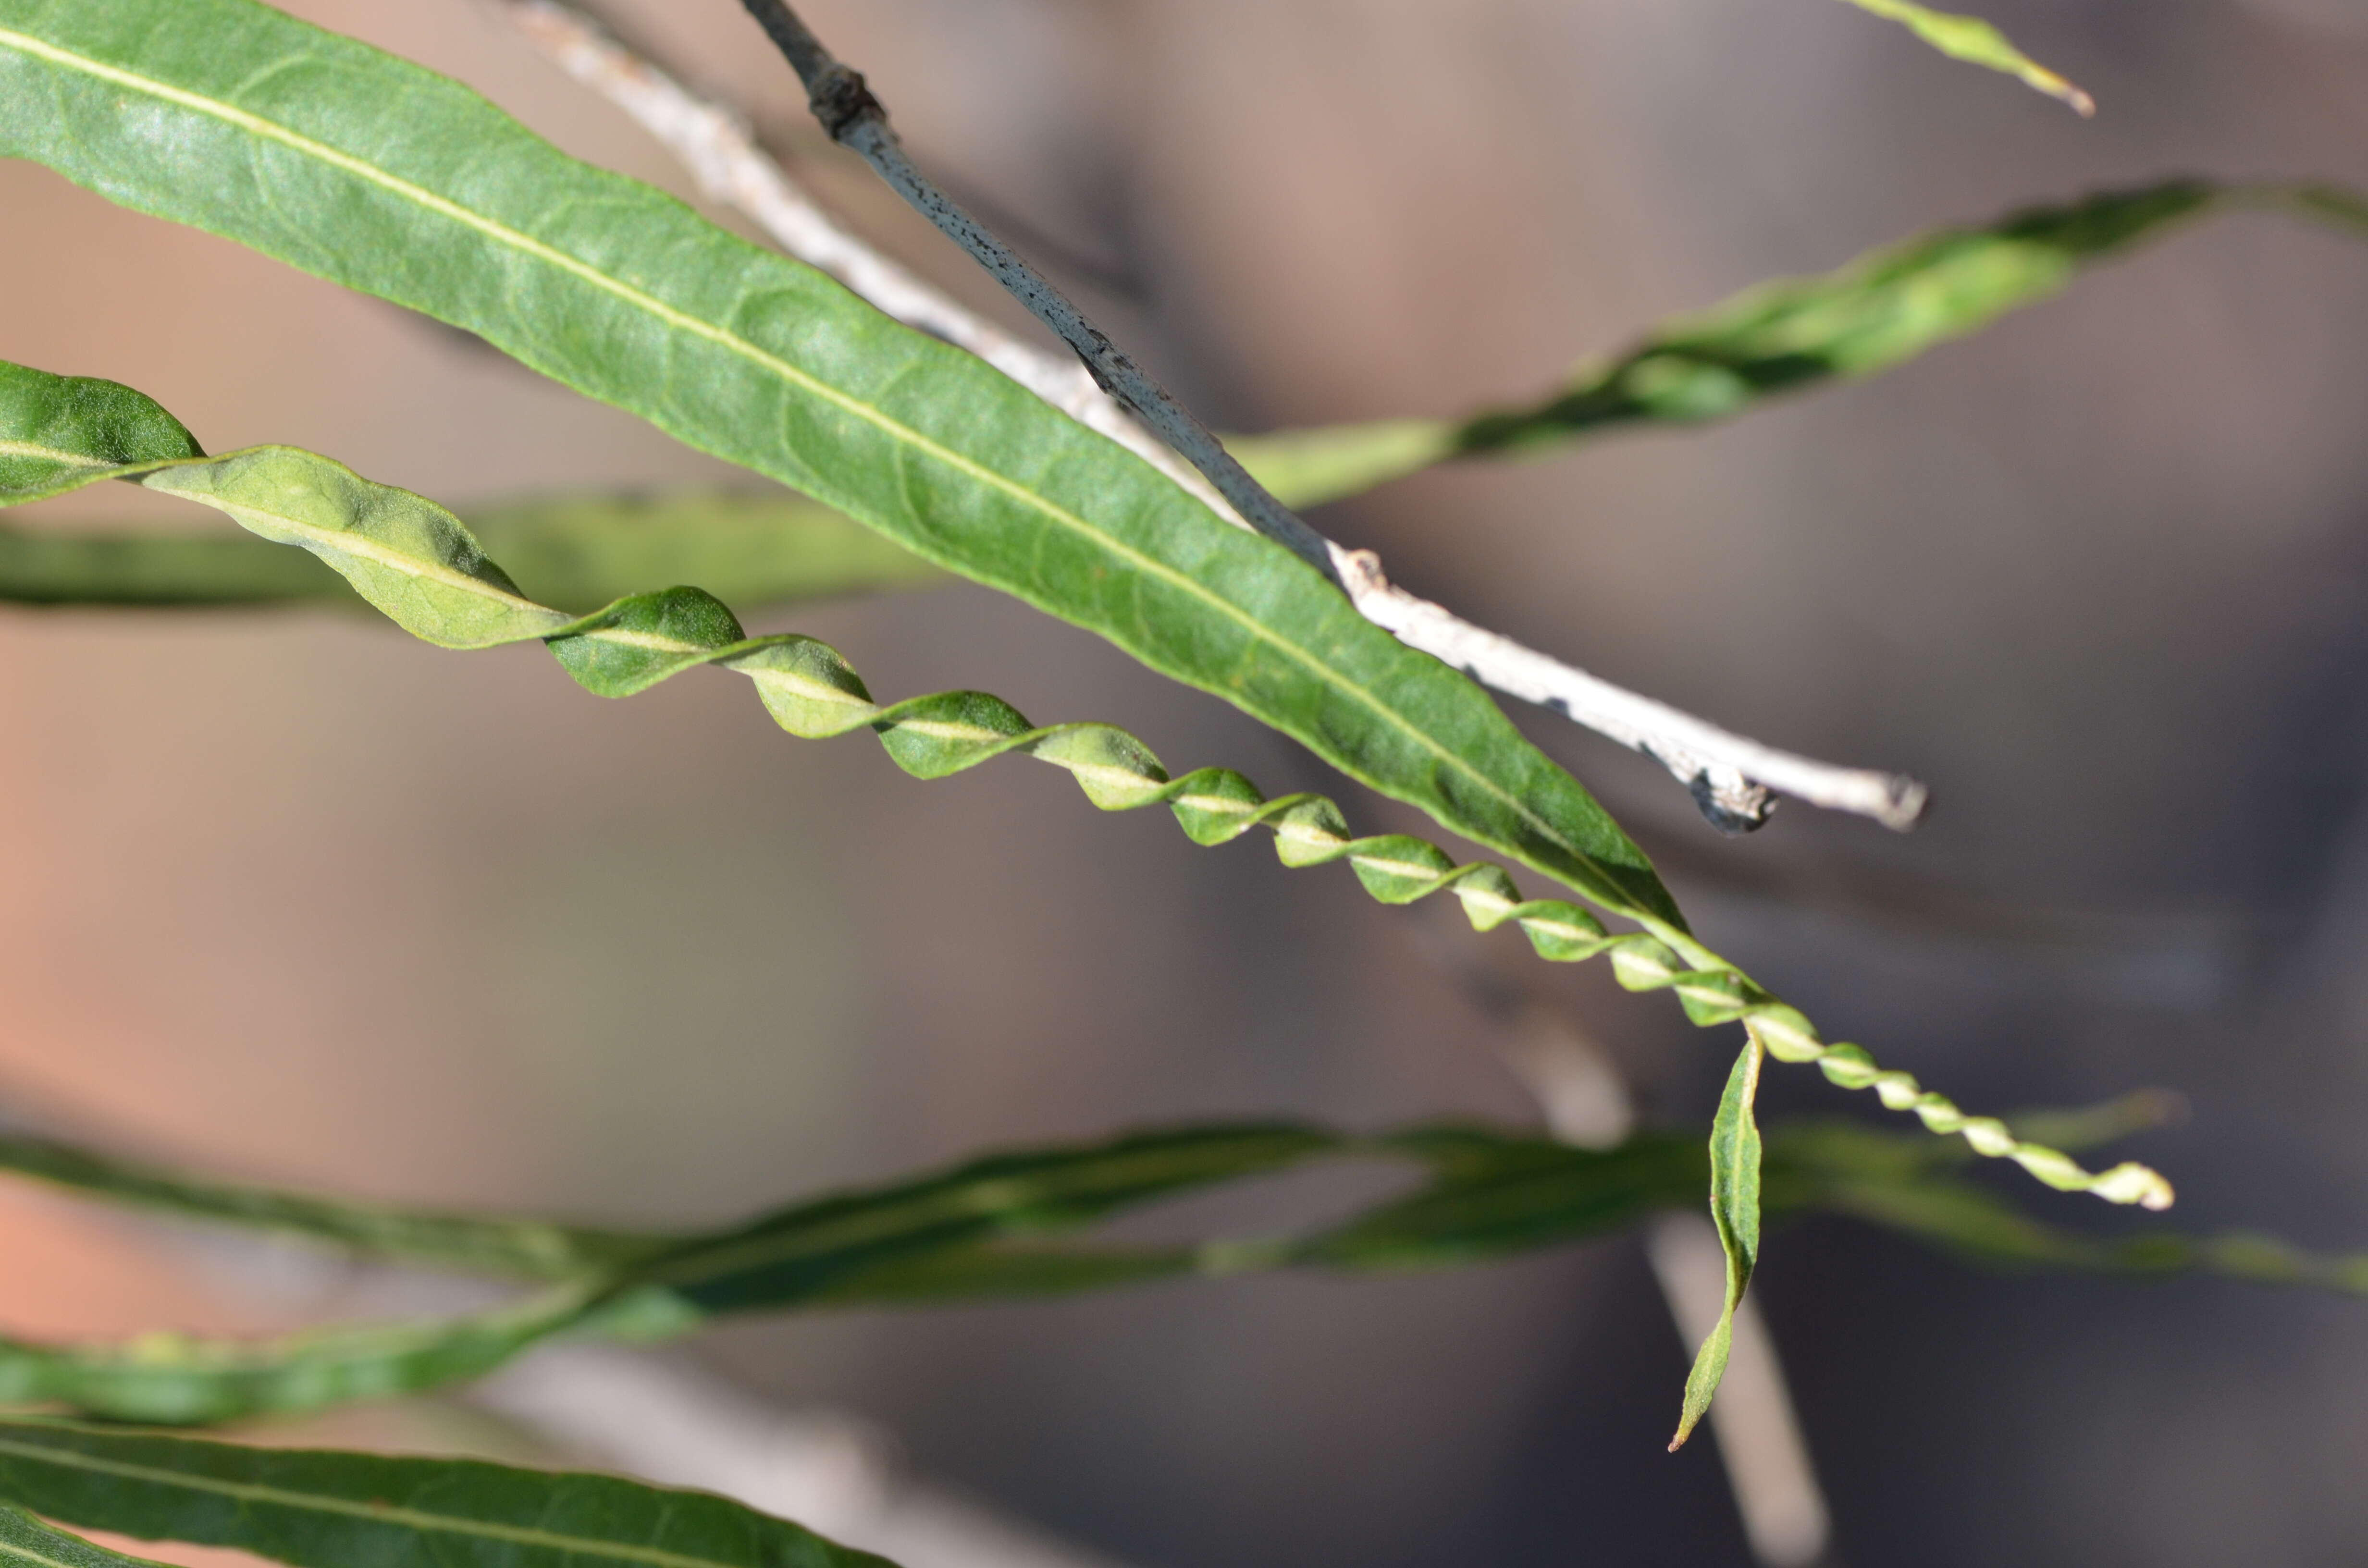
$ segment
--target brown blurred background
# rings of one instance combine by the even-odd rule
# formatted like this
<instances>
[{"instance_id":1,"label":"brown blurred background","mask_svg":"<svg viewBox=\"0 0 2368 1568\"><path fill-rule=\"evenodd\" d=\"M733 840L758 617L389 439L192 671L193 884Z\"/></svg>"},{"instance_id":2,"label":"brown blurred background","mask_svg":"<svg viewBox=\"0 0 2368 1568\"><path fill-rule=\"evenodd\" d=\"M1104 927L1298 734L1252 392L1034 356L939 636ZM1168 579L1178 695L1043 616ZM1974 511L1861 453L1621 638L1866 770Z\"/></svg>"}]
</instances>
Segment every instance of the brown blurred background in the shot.
<instances>
[{"instance_id":1,"label":"brown blurred background","mask_svg":"<svg viewBox=\"0 0 2368 1568\"><path fill-rule=\"evenodd\" d=\"M0 617L0 1105L93 1142L226 1175L391 1199L688 1223L996 1145L1215 1114L1529 1117L1452 966L1474 954L1611 1040L1665 1119L1706 1115L1724 1052L1667 1004L1363 897L1345 871L1283 872L1260 847L1196 850L1159 813L1096 814L1057 772L1009 764L923 785L861 740L790 742L727 679L689 677L623 704L584 696L536 649L453 656L336 614L9 613ZM1700 432L1614 436L1548 462L1435 472L1325 517L1413 587L1574 661L1780 744L1925 777L1941 804L1912 839L1792 806L1754 840L1716 840L1656 768L1531 710L1514 716L1632 822L1710 939L1842 1036L1986 1110L2174 1086L2193 1119L2135 1147L2180 1184L2179 1222L2368 1247L2368 1015L2356 981L2367 926L2368 248L2263 215L2194 229L1907 369ZM1234 427L1456 410L1534 389L1658 316L1944 222L2174 173L2368 180L2368 12L2355 0L1998 0L1986 13L2099 98L2093 123L1829 0L815 0L808 18L875 83L919 156L1041 259L1213 421ZM1686 1357L1632 1243L1433 1277L1190 1285L1056 1305L789 1319L711 1333L695 1353L770 1397L860 1412L928 1471L1113 1556L1147 1566L1744 1562L1714 1449L1662 1454ZM1760 1288L1850 1563L2355 1563L2368 1557L2368 1304L2197 1280L2151 1284L1973 1273L1896 1241L1823 1221L1776 1233ZM429 323L1 165L0 358L139 385L216 449L291 441L455 505L551 487L729 477L715 465ZM1337 792L1360 822L1402 818L1233 711L985 590L956 588L772 617L839 645L883 695L980 686L1042 719L1113 719L1180 764ZM0 1327L50 1334L269 1326L341 1310L338 1288L16 1189L0 1190ZM731 0L617 2L604 14L705 87L735 99L856 225L985 310L1009 314L956 256L815 140L787 75ZM581 156L687 191L664 154L470 0L305 0L288 8L460 75ZM1795 1070L1771 1080L1772 1112L1870 1110ZM114 486L51 507L90 521L165 515ZM2032 1191L2050 1217L2109 1229L2115 1214Z\"/></svg>"}]
</instances>

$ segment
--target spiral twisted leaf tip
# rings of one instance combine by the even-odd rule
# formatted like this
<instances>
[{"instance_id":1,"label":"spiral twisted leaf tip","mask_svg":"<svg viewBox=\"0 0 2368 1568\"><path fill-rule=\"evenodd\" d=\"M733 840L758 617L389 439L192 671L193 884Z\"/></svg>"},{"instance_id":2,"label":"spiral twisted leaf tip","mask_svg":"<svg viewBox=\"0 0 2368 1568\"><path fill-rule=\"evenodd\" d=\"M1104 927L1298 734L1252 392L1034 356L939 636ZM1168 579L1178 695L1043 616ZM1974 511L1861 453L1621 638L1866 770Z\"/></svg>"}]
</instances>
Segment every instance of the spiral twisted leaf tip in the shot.
<instances>
[{"instance_id":1,"label":"spiral twisted leaf tip","mask_svg":"<svg viewBox=\"0 0 2368 1568\"><path fill-rule=\"evenodd\" d=\"M1880 1071L1862 1047L1823 1044L1806 1019L1707 951L1690 968L1670 946L1646 932L1610 935L1596 915L1565 900L1522 899L1509 873L1491 862L1457 863L1437 845L1406 835L1355 836L1335 801L1310 792L1269 800L1239 771L1208 767L1171 778L1147 744L1121 728L1093 722L1035 726L1011 704L983 691L949 691L878 705L847 659L824 642L797 633L749 639L726 606L694 586L633 596L578 619L524 599L450 514L420 498L373 485L324 459L290 449L264 449L151 474L146 484L222 506L256 531L311 549L415 636L456 648L541 638L578 684L600 696L626 697L696 666L713 665L750 678L768 712L791 734L819 740L870 727L898 767L924 780L943 778L1008 754L1022 754L1068 771L1093 805L1113 812L1165 803L1194 843L1212 846L1267 826L1281 863L1293 869L1346 860L1372 897L1396 905L1451 892L1478 931L1514 923L1543 959L1575 962L1608 952L1618 982L1631 991L1672 990L1696 1024L1745 1021L1780 1061L1817 1063L1830 1081L1848 1089L1873 1088L1890 1109L1914 1111L1932 1131L1961 1134L1978 1153L2012 1159L2049 1186L2158 1209L2171 1201L2169 1183L2144 1165L2125 1165L2095 1176L2059 1152L2020 1142L1996 1119L1970 1117L1905 1073ZM253 496L266 485L279 494L268 513ZM313 516L315 498L328 501L332 516Z\"/></svg>"},{"instance_id":2,"label":"spiral twisted leaf tip","mask_svg":"<svg viewBox=\"0 0 2368 1568\"><path fill-rule=\"evenodd\" d=\"M1209 767L1172 778L1144 743L1113 725L1087 722L1036 727L1007 701L980 691L949 691L881 706L836 649L797 633L750 638L723 602L695 586L630 596L589 615L573 616L527 597L454 515L417 494L369 482L333 460L299 449L264 446L210 459L164 410L130 389L0 365L0 437L21 437L0 449L0 505L118 477L220 509L258 537L310 551L407 632L439 646L465 650L541 640L577 683L600 696L626 697L696 666L713 665L747 676L778 724L801 738L827 738L869 726L897 766L921 779L942 778L1007 754L1023 754L1068 771L1096 807L1117 811L1164 803L1195 844L1218 846L1261 826L1272 831L1278 858L1293 869L1346 859L1372 897L1393 905L1451 892L1478 931L1515 924L1544 960L1572 962L1608 953L1619 983L1633 991L1671 990L1697 1025L1745 1022L1781 1062L1816 1062L1836 1085L1873 1089L1892 1109L1913 1109L1932 1131L1961 1133L1979 1153L2013 1159L2050 1186L2158 1208L2171 1200L2169 1184L2141 1165L2091 1175L2062 1153L2017 1141L1998 1120L1967 1116L1905 1074L1881 1071L1859 1046L1824 1044L1805 1019L1675 926L1639 915L1651 929L1611 936L1593 914L1563 899L1522 899L1509 873L1491 862L1458 864L1440 846L1407 835L1354 835L1337 803L1313 792L1269 800L1240 772Z\"/></svg>"}]
</instances>

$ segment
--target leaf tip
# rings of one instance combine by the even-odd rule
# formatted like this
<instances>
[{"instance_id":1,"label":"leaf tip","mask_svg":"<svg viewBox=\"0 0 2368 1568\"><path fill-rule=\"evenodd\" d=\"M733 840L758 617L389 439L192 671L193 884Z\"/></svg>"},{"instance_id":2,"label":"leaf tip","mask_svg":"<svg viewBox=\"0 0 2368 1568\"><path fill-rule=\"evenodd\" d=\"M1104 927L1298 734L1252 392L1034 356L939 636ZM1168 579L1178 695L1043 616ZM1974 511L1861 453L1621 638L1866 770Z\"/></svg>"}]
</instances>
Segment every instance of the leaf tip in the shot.
<instances>
[{"instance_id":1,"label":"leaf tip","mask_svg":"<svg viewBox=\"0 0 2368 1568\"><path fill-rule=\"evenodd\" d=\"M2093 119L2097 111L2095 100L2088 92L2061 75L2033 63L2019 74L2026 85L2065 103L2083 119Z\"/></svg>"}]
</instances>

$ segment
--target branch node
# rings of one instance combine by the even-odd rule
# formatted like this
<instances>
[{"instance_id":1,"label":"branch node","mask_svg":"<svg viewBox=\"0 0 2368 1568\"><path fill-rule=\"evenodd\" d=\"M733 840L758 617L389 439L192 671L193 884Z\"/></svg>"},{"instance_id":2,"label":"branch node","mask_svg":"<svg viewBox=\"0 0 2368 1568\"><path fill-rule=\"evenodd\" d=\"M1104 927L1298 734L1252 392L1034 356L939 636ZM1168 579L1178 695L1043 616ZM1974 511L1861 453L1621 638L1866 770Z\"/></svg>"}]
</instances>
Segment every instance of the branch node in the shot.
<instances>
[{"instance_id":1,"label":"branch node","mask_svg":"<svg viewBox=\"0 0 2368 1568\"><path fill-rule=\"evenodd\" d=\"M871 92L861 73L835 60L816 73L809 85L809 103L813 113L834 142L843 142L853 129L865 122L885 122L885 108Z\"/></svg>"}]
</instances>

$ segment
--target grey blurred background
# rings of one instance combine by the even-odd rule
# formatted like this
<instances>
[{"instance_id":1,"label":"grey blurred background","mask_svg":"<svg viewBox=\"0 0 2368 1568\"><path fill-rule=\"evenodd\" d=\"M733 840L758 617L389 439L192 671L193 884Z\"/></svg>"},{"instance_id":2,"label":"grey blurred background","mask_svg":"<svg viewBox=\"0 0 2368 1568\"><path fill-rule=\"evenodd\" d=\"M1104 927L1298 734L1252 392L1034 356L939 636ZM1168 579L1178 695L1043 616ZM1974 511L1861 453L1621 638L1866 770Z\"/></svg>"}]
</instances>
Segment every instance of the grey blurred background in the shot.
<instances>
[{"instance_id":1,"label":"grey blurred background","mask_svg":"<svg viewBox=\"0 0 2368 1568\"><path fill-rule=\"evenodd\" d=\"M863 741L790 742L727 679L687 677L625 704L584 696L536 649L453 656L336 614L169 615L0 614L0 1102L99 1142L222 1174L393 1199L689 1223L994 1145L1217 1114L1531 1117L1452 967L1474 960L1588 1022L1669 1119L1706 1115L1725 1052L1667 1004L1362 896L1345 871L1283 872L1259 846L1196 850L1159 813L1097 814L1055 771L1010 764L923 785ZM2180 1184L2179 1223L2368 1246L2368 1017L2356 979L2367 930L2368 248L2264 215L2199 227L1909 369L1700 432L1617 435L1547 462L1431 473L1324 517L1415 588L1565 657L1780 744L1925 777L1940 805L1912 838L1791 807L1754 840L1717 840L1654 767L1532 710L1513 715L1630 821L1710 939L1825 1024L1985 1110L2176 1087L2193 1118L2134 1147ZM919 156L1039 257L1212 421L1233 427L1457 410L1535 389L1651 320L1939 222L2173 173L2368 180L2368 10L2356 0L1998 0L1983 9L2100 100L2093 123L1826 0L817 0L808 18L873 80ZM1686 1357L1632 1242L1429 1278L1187 1285L1056 1305L798 1318L712 1332L694 1353L766 1396L854 1410L894 1435L916 1466L1110 1555L1148 1566L1745 1562L1713 1448L1663 1454ZM2368 1304L2239 1286L1983 1275L1836 1221L1777 1232L1759 1286L1850 1563L2355 1563L2368 1559ZM548 487L729 477L711 462L437 327L200 235L119 211L29 165L0 164L0 358L135 383L214 448L297 442L454 505ZM771 617L839 645L883 695L980 686L1039 718L1122 722L1178 767L1221 761L1281 790L1332 790L1360 823L1404 820L1236 713L985 590L957 588ZM323 1303L261 1294L144 1230L0 1189L12 1332L270 1327ZM730 0L616 0L608 18L727 97L857 226L985 310L1009 315L957 256L814 139L787 75ZM469 0L307 0L288 8L461 76L580 155L686 191L665 155ZM1772 1113L1871 1109L1795 1069L1770 1080ZM114 486L50 508L88 521L166 515ZM2050 1217L2110 1229L2117 1215L2032 1191Z\"/></svg>"}]
</instances>

